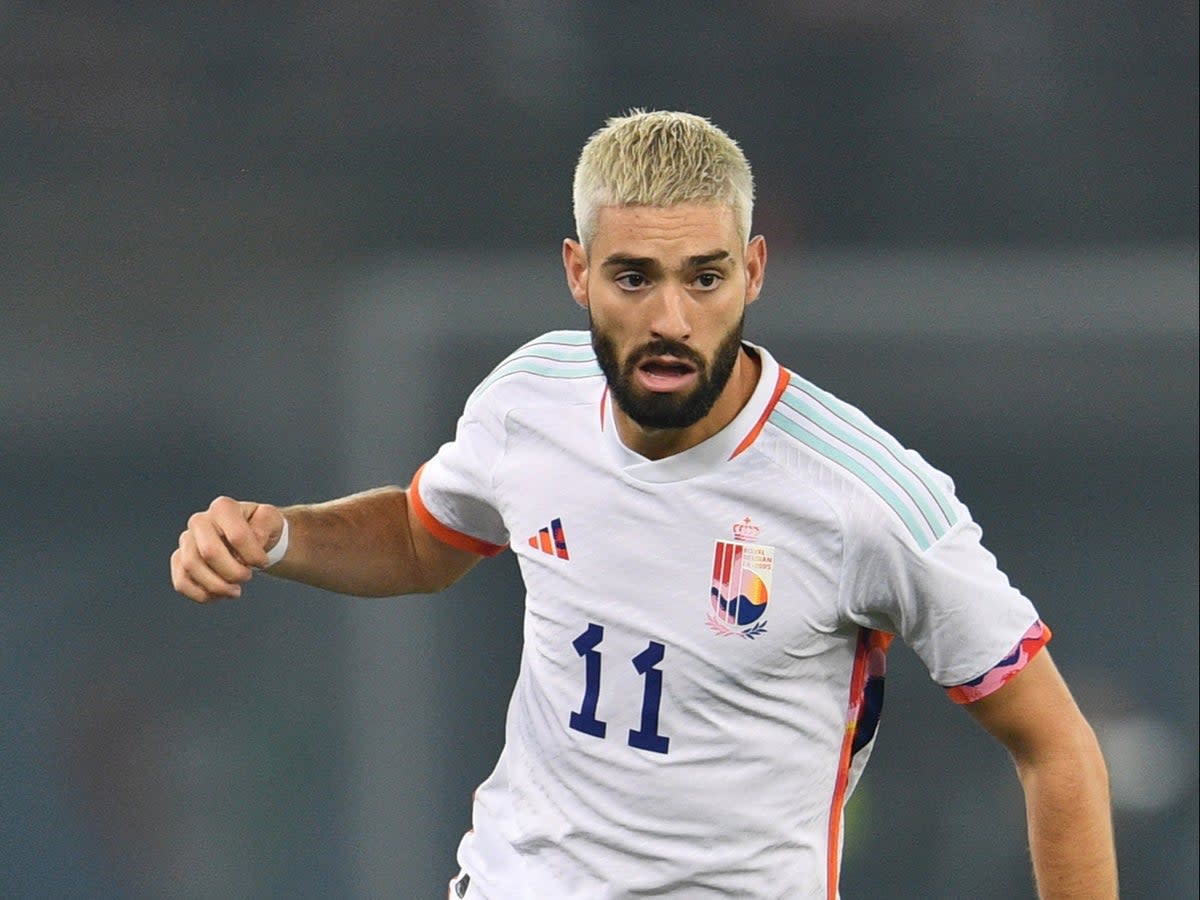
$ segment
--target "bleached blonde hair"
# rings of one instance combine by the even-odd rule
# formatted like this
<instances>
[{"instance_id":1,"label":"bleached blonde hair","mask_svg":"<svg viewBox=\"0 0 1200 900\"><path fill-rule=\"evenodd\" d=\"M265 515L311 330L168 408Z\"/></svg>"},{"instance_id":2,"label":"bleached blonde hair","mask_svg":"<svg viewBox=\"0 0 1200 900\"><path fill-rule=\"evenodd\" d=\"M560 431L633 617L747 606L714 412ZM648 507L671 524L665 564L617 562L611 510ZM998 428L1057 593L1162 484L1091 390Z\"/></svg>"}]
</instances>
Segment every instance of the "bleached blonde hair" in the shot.
<instances>
[{"instance_id":1,"label":"bleached blonde hair","mask_svg":"<svg viewBox=\"0 0 1200 900\"><path fill-rule=\"evenodd\" d=\"M573 201L578 240L587 249L595 233L599 211L604 206L668 206L692 202L726 204L732 209L742 241L749 241L754 197L753 178L749 164L739 145L727 134L704 117L682 112L632 110L627 115L608 119L605 126L592 135L583 148L574 174Z\"/></svg>"}]
</instances>

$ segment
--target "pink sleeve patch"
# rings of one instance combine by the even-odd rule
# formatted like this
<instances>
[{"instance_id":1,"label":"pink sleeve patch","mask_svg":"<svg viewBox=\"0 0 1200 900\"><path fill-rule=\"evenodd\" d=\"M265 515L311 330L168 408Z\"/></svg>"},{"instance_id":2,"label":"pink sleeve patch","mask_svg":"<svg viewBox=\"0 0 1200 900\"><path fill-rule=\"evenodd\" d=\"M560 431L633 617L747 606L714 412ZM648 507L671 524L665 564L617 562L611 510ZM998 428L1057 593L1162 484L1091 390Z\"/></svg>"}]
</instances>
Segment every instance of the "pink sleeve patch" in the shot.
<instances>
[{"instance_id":1,"label":"pink sleeve patch","mask_svg":"<svg viewBox=\"0 0 1200 900\"><path fill-rule=\"evenodd\" d=\"M1005 657L991 669L979 677L967 683L947 688L948 695L955 703L962 704L974 702L993 693L1017 675L1051 638L1052 634L1049 628L1039 620L1034 623Z\"/></svg>"}]
</instances>

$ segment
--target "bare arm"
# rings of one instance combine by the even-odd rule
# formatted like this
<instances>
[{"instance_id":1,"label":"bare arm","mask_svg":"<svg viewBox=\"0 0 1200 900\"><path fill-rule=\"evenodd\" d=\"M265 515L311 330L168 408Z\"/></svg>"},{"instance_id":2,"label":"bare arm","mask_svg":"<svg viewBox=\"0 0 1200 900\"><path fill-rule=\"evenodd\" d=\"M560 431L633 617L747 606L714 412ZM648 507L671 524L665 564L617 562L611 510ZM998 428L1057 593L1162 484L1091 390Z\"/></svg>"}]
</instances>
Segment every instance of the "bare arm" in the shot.
<instances>
[{"instance_id":1,"label":"bare arm","mask_svg":"<svg viewBox=\"0 0 1200 900\"><path fill-rule=\"evenodd\" d=\"M1016 678L993 694L966 706L969 711L1012 754L1025 797L1030 846L1039 895L1044 900L1109 900L1118 896L1117 873L1106 767L1095 735L1076 705L1047 651L1043 649Z\"/></svg>"},{"instance_id":2,"label":"bare arm","mask_svg":"<svg viewBox=\"0 0 1200 900\"><path fill-rule=\"evenodd\" d=\"M389 486L323 503L282 508L219 496L206 511L192 515L171 559L172 580L177 591L198 602L240 596L242 586L267 560L267 552L280 540L285 515L291 533L284 558L269 569L269 574L342 593L363 596L385 596L438 591L459 579L481 558L475 554L451 547L434 538L412 514L406 490Z\"/></svg>"}]
</instances>

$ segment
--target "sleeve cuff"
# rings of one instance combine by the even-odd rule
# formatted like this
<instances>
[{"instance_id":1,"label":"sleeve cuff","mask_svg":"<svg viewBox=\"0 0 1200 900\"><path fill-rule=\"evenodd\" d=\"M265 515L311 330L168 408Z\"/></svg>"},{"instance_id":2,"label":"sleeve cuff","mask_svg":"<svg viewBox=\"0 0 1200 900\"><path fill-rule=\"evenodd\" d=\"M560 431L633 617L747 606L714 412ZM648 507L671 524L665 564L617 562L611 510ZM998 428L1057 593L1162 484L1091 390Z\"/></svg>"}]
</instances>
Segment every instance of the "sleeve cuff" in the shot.
<instances>
[{"instance_id":1,"label":"sleeve cuff","mask_svg":"<svg viewBox=\"0 0 1200 900\"><path fill-rule=\"evenodd\" d=\"M424 465L415 473L408 491L411 507L421 525L431 534L441 542L453 547L487 557L494 556L506 549L506 545L491 543L456 530L440 522L426 507L420 495L420 478Z\"/></svg>"},{"instance_id":2,"label":"sleeve cuff","mask_svg":"<svg viewBox=\"0 0 1200 900\"><path fill-rule=\"evenodd\" d=\"M992 668L974 680L959 685L946 688L948 695L955 703L962 704L972 703L993 693L1014 678L1048 642L1052 636L1051 630L1038 619L1027 631L1008 654Z\"/></svg>"}]
</instances>

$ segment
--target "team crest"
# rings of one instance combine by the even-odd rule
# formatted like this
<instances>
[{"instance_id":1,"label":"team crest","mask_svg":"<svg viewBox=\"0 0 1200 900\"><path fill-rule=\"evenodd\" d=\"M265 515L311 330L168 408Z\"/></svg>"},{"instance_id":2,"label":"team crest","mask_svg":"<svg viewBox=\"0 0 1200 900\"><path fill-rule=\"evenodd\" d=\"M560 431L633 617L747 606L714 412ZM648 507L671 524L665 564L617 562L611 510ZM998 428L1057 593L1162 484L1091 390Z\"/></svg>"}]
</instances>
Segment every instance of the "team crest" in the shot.
<instances>
[{"instance_id":1,"label":"team crest","mask_svg":"<svg viewBox=\"0 0 1200 900\"><path fill-rule=\"evenodd\" d=\"M752 639L766 632L765 613L770 596L775 548L742 540L728 541L718 539L715 543L711 592L711 610L707 617L707 624L716 634L724 636L734 635ZM758 530L747 519L733 529L738 537L757 536Z\"/></svg>"}]
</instances>

